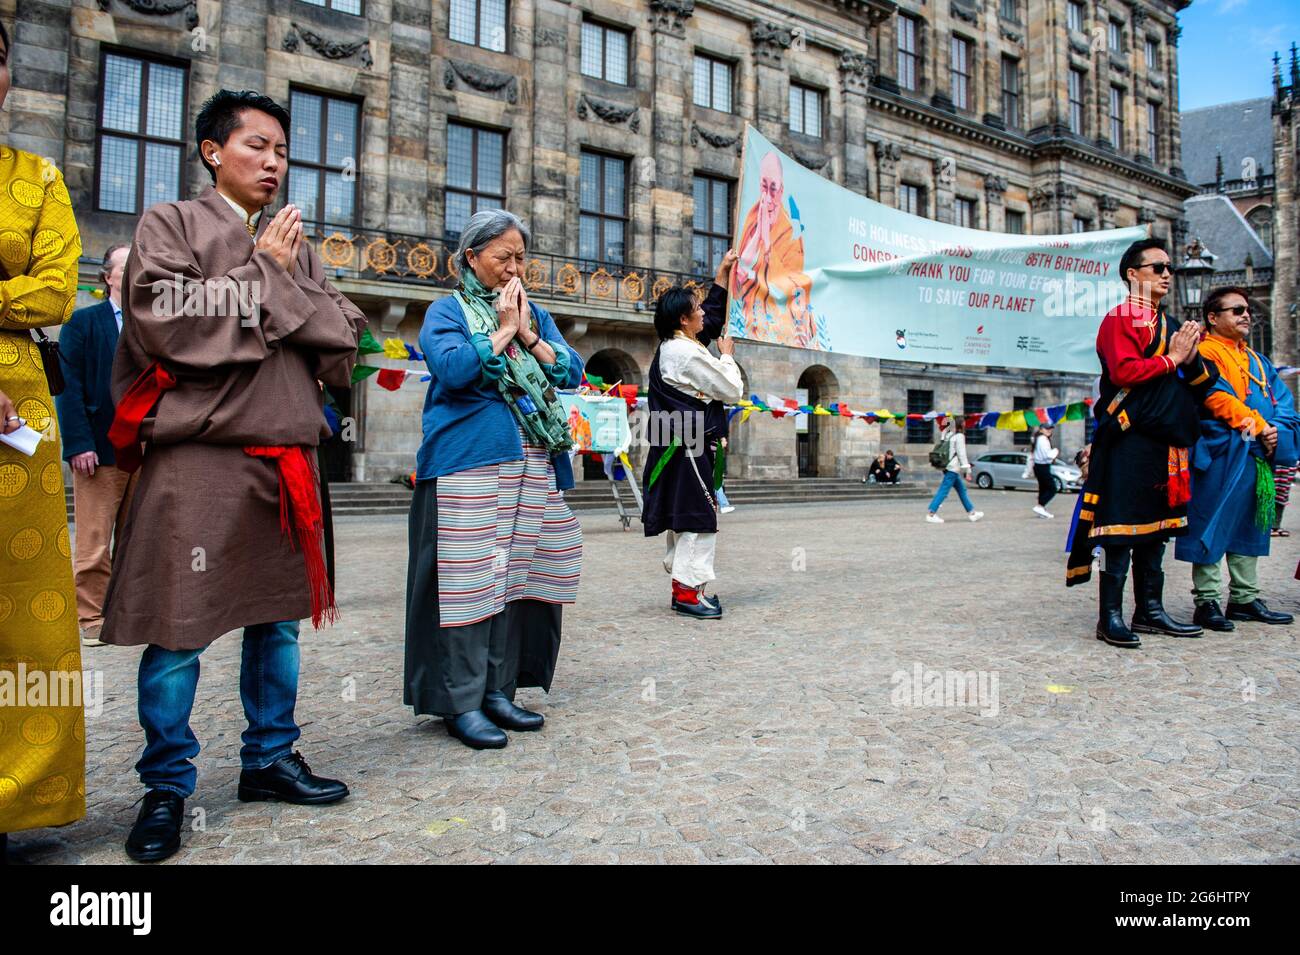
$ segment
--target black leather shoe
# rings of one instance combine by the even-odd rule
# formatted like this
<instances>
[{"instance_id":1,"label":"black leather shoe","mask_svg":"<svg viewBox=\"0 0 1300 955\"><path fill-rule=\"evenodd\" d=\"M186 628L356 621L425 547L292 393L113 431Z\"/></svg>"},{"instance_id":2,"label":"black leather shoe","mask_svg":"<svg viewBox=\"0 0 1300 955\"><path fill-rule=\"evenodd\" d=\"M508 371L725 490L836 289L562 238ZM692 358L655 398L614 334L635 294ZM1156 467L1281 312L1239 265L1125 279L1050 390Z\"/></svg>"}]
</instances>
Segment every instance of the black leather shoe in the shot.
<instances>
[{"instance_id":1,"label":"black leather shoe","mask_svg":"<svg viewBox=\"0 0 1300 955\"><path fill-rule=\"evenodd\" d=\"M1232 620L1245 620L1277 625L1286 625L1294 623L1294 616L1288 613L1272 611L1268 609L1263 600L1257 598L1249 603L1243 604L1229 602L1227 609L1227 617Z\"/></svg>"},{"instance_id":2,"label":"black leather shoe","mask_svg":"<svg viewBox=\"0 0 1300 955\"><path fill-rule=\"evenodd\" d=\"M295 752L262 769L244 769L241 773L237 796L240 801L278 801L300 805L321 805L337 802L349 795L349 788L340 781L314 775L303 757Z\"/></svg>"},{"instance_id":3,"label":"black leather shoe","mask_svg":"<svg viewBox=\"0 0 1300 955\"><path fill-rule=\"evenodd\" d=\"M132 860L143 863L161 861L171 856L179 849L181 842L181 830L184 818L184 799L174 792L160 789L149 789L143 798L143 804L125 844L126 853Z\"/></svg>"},{"instance_id":4,"label":"black leather shoe","mask_svg":"<svg viewBox=\"0 0 1300 955\"><path fill-rule=\"evenodd\" d=\"M1209 601L1198 606L1194 615L1194 622L1204 628L1218 632L1231 632L1235 630L1235 626L1223 613L1217 601Z\"/></svg>"},{"instance_id":5,"label":"black leather shoe","mask_svg":"<svg viewBox=\"0 0 1300 955\"><path fill-rule=\"evenodd\" d=\"M674 599L672 603L672 609L681 614L702 619L713 619L720 618L722 614L721 607L704 599L702 599L695 603L682 602Z\"/></svg>"},{"instance_id":6,"label":"black leather shoe","mask_svg":"<svg viewBox=\"0 0 1300 955\"><path fill-rule=\"evenodd\" d=\"M1135 608L1131 624L1132 632L1147 633L1193 638L1202 636L1203 630L1199 625L1181 623L1171 618L1162 606L1164 575L1162 571L1141 567L1135 560L1134 565L1135 597Z\"/></svg>"},{"instance_id":7,"label":"black leather shoe","mask_svg":"<svg viewBox=\"0 0 1300 955\"><path fill-rule=\"evenodd\" d=\"M487 749L504 748L508 742L508 736L494 724L482 710L474 710L444 720L450 735L473 749Z\"/></svg>"},{"instance_id":8,"label":"black leather shoe","mask_svg":"<svg viewBox=\"0 0 1300 955\"><path fill-rule=\"evenodd\" d=\"M517 706L503 693L496 691L486 693L481 709L492 723L504 730L527 731L540 730L545 722L543 715Z\"/></svg>"},{"instance_id":9,"label":"black leather shoe","mask_svg":"<svg viewBox=\"0 0 1300 955\"><path fill-rule=\"evenodd\" d=\"M1122 597L1126 578L1103 571L1099 575L1099 618L1096 630L1096 638L1114 646L1127 649L1135 649L1141 646L1141 639L1125 625L1122 613Z\"/></svg>"}]
</instances>

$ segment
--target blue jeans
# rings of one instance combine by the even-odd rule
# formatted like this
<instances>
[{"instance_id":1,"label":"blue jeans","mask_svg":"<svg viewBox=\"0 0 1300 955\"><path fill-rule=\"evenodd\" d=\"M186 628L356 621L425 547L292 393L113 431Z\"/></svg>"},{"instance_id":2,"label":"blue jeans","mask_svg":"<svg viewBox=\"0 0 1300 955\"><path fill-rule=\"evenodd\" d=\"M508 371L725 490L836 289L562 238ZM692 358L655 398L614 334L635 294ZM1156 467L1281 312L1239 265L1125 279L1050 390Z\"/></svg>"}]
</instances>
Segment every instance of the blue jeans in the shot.
<instances>
[{"instance_id":1,"label":"blue jeans","mask_svg":"<svg viewBox=\"0 0 1300 955\"><path fill-rule=\"evenodd\" d=\"M718 503L720 507L725 507L729 506L729 503L724 492L722 487L718 487L715 492Z\"/></svg>"},{"instance_id":2,"label":"blue jeans","mask_svg":"<svg viewBox=\"0 0 1300 955\"><path fill-rule=\"evenodd\" d=\"M146 788L170 790L186 798L193 794L197 776L193 761L201 748L189 725L199 674L199 657L203 650L170 650L149 644L142 655L138 679L138 711L146 742L143 754L135 768ZM240 693L249 727L242 733L241 764L244 769L263 768L290 754L300 732L294 718L299 667L298 620L247 626L243 632Z\"/></svg>"},{"instance_id":3,"label":"blue jeans","mask_svg":"<svg viewBox=\"0 0 1300 955\"><path fill-rule=\"evenodd\" d=\"M967 512L973 511L974 507L967 493L965 482L959 473L954 471L945 471L941 483L929 505L929 510L932 514L937 512L951 489L955 486L960 500Z\"/></svg>"}]
</instances>

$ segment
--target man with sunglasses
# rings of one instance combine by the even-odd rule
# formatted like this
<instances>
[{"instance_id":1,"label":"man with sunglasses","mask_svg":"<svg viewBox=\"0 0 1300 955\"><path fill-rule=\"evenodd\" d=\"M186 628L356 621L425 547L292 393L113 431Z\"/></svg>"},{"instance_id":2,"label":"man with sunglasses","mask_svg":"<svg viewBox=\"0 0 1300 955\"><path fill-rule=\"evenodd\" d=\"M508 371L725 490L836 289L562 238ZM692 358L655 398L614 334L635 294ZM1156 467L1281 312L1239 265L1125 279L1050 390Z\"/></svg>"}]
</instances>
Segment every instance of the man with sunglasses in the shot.
<instances>
[{"instance_id":1,"label":"man with sunglasses","mask_svg":"<svg viewBox=\"0 0 1300 955\"><path fill-rule=\"evenodd\" d=\"M1199 406L1219 375L1214 365L1205 363L1197 347L1201 332L1198 322L1178 323L1165 313L1161 304L1171 287L1170 258L1161 240L1150 238L1133 243L1121 258L1119 272L1129 286L1128 298L1105 316L1098 331L1097 348L1102 368L1099 397L1092 410L1097 421L1089 462L1089 470L1071 539L1067 573L1067 586L1089 580L1094 549L1103 548L1106 562L1100 577L1100 608L1096 638L1123 649L1140 647L1139 632L1198 638L1202 627L1174 621L1163 608L1163 559L1166 540L1187 533L1187 507L1191 494L1189 451L1200 435ZM1135 606L1131 627L1123 622L1122 595L1130 565L1133 569Z\"/></svg>"},{"instance_id":2,"label":"man with sunglasses","mask_svg":"<svg viewBox=\"0 0 1300 955\"><path fill-rule=\"evenodd\" d=\"M1193 564L1193 595L1196 606L1195 620L1203 627L1222 632L1235 630L1234 620L1278 624L1292 624L1293 615L1270 610L1259 596L1257 558L1268 555L1275 499L1274 460L1295 461L1300 443L1300 420L1291 393L1270 361L1246 345L1252 324L1247 292L1234 286L1215 289L1203 303L1208 335L1199 345L1200 354L1220 371L1218 380L1204 401L1200 438L1193 457L1189 534L1176 542L1175 558ZM1221 582L1220 564L1226 556L1231 581L1226 615L1220 608Z\"/></svg>"}]
</instances>

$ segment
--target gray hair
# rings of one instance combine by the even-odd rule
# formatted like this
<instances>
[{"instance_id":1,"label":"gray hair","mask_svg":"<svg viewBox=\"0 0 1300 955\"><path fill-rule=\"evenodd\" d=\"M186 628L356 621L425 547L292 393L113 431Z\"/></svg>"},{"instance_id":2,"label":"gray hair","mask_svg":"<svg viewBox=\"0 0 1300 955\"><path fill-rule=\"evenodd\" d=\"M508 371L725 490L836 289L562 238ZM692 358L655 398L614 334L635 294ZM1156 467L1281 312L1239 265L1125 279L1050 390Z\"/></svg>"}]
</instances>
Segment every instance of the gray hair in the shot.
<instances>
[{"instance_id":1,"label":"gray hair","mask_svg":"<svg viewBox=\"0 0 1300 955\"><path fill-rule=\"evenodd\" d=\"M454 259L458 272L462 273L471 268L467 258L467 252L473 250L477 256L493 241L511 230L516 230L520 233L526 249L530 243L530 233L527 227L519 217L503 209L491 209L478 212L472 216L462 230Z\"/></svg>"}]
</instances>

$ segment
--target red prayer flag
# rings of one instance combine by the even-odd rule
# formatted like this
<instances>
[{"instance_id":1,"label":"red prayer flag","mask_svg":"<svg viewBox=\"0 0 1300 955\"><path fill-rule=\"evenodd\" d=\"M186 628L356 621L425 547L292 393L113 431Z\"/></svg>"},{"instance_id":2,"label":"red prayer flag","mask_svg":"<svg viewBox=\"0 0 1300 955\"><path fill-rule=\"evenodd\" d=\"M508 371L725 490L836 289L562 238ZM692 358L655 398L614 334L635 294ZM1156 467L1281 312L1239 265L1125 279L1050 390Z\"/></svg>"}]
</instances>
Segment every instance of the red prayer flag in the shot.
<instances>
[{"instance_id":1,"label":"red prayer flag","mask_svg":"<svg viewBox=\"0 0 1300 955\"><path fill-rule=\"evenodd\" d=\"M396 369L389 369L385 368L380 370L375 380L379 386L391 391L399 390L403 383L407 374L406 370Z\"/></svg>"}]
</instances>

